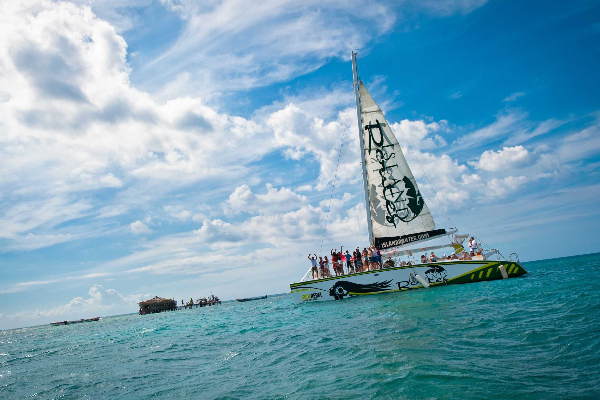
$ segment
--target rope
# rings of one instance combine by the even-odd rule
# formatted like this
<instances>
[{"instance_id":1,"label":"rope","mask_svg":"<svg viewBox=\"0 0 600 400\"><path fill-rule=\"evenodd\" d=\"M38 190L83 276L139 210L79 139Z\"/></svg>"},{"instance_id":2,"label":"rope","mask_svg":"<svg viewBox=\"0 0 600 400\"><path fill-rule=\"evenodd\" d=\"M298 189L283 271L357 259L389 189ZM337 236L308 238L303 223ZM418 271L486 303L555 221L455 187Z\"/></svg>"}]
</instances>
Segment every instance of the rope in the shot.
<instances>
[{"instance_id":1,"label":"rope","mask_svg":"<svg viewBox=\"0 0 600 400\"><path fill-rule=\"evenodd\" d=\"M417 161L433 192L437 200L442 208L444 208L443 202L439 198L436 190L428 176L425 171L419 159L416 154L402 129L398 125L398 129L402 134L407 144L407 146L413 155L413 156ZM453 221L448 217L444 211L440 209L436 203L432 201L432 203L435 207L455 228L456 226Z\"/></svg>"},{"instance_id":2,"label":"rope","mask_svg":"<svg viewBox=\"0 0 600 400\"><path fill-rule=\"evenodd\" d=\"M345 129L342 135L340 146L338 152L338 154L334 176L332 183L332 187L330 196L329 200L328 209L326 215L326 220L323 229L322 239L319 253L321 255L324 242L324 240L328 223L329 216L331 208L331 203L333 196L337 179L337 173L339 168L342 149L347 135L348 129L348 113L346 113L344 125ZM350 101L348 109L352 106Z\"/></svg>"}]
</instances>

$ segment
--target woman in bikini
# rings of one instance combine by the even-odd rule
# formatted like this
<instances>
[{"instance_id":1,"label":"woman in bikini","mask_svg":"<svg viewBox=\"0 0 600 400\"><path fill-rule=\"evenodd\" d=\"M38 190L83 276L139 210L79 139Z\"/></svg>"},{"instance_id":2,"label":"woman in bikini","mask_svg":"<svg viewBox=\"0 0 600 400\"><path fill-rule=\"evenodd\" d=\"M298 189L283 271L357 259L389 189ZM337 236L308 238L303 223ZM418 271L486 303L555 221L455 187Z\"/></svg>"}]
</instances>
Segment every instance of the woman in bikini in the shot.
<instances>
[{"instance_id":1,"label":"woman in bikini","mask_svg":"<svg viewBox=\"0 0 600 400\"><path fill-rule=\"evenodd\" d=\"M368 253L366 249L367 248L363 248L362 255L363 266L364 271L368 271L370 266L368 257Z\"/></svg>"},{"instance_id":2,"label":"woman in bikini","mask_svg":"<svg viewBox=\"0 0 600 400\"><path fill-rule=\"evenodd\" d=\"M324 261L322 257L320 255L319 260L319 278L324 278Z\"/></svg>"},{"instance_id":3,"label":"woman in bikini","mask_svg":"<svg viewBox=\"0 0 600 400\"><path fill-rule=\"evenodd\" d=\"M338 263L337 256L338 258L337 252L334 251L334 249L331 249L331 257L333 270L336 276L338 276Z\"/></svg>"}]
</instances>

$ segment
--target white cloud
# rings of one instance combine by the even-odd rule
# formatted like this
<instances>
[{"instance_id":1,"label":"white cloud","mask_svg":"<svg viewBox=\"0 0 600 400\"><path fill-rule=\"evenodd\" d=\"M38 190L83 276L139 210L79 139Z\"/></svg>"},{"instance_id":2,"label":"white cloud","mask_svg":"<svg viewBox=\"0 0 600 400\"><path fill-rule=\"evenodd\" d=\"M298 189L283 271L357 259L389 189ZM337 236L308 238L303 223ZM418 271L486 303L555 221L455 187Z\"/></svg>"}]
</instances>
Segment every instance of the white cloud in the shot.
<instances>
[{"instance_id":1,"label":"white cloud","mask_svg":"<svg viewBox=\"0 0 600 400\"><path fill-rule=\"evenodd\" d=\"M390 128L395 134L400 144L405 146L406 141L414 149L432 149L445 146L447 144L443 137L437 134L431 135L436 132L448 132L449 130L448 122L444 120L437 122L432 122L428 123L422 120L413 121L405 119L398 123L394 123L390 124ZM409 150L406 148L405 153Z\"/></svg>"},{"instance_id":2,"label":"white cloud","mask_svg":"<svg viewBox=\"0 0 600 400\"><path fill-rule=\"evenodd\" d=\"M288 188L283 187L279 189L275 188L271 183L266 185L267 192L263 194L254 194L248 185L243 185L236 188L234 192L230 195L224 206L224 210L228 213L237 214L241 213L258 214L271 214L298 208L308 203L306 197L298 194Z\"/></svg>"},{"instance_id":3,"label":"white cloud","mask_svg":"<svg viewBox=\"0 0 600 400\"><path fill-rule=\"evenodd\" d=\"M183 208L182 206L173 206L167 205L169 206L163 206L164 211L166 211L170 217L180 221L186 221L192 218L193 216L192 212Z\"/></svg>"},{"instance_id":4,"label":"white cloud","mask_svg":"<svg viewBox=\"0 0 600 400\"><path fill-rule=\"evenodd\" d=\"M503 197L507 195L507 194L516 190L529 181L528 177L522 176L510 176L500 179L494 178L489 181L487 186L490 191L488 196L495 197Z\"/></svg>"},{"instance_id":5,"label":"white cloud","mask_svg":"<svg viewBox=\"0 0 600 400\"><path fill-rule=\"evenodd\" d=\"M569 135L562 139L556 153L559 159L564 162L569 162L584 159L600 152L600 117L598 117L594 124L576 133Z\"/></svg>"},{"instance_id":6,"label":"white cloud","mask_svg":"<svg viewBox=\"0 0 600 400\"><path fill-rule=\"evenodd\" d=\"M24 235L11 237L11 241L10 250L32 250L74 240L78 238L78 235L72 234L61 234L63 233L36 235L30 232Z\"/></svg>"},{"instance_id":7,"label":"white cloud","mask_svg":"<svg viewBox=\"0 0 600 400\"><path fill-rule=\"evenodd\" d=\"M35 229L39 229L49 225L51 226L56 224L74 219L83 217L88 214L92 206L87 202L80 200L75 200L61 196L53 197L49 199L42 195L37 199L23 200L4 207L4 211L0 216L0 238L13 238L19 235Z\"/></svg>"},{"instance_id":8,"label":"white cloud","mask_svg":"<svg viewBox=\"0 0 600 400\"><path fill-rule=\"evenodd\" d=\"M352 109L346 109L338 113L335 121L328 122L318 117L311 115L306 111L293 104L289 104L283 109L271 114L267 123L274 133L274 141L277 146L285 148L291 148L300 153L309 155L315 158L320 163L320 173L317 184L314 189L323 190L331 184L337 175L338 182L357 182L360 177L360 161L358 138L356 131L356 112ZM338 156L341 146L342 148L338 165Z\"/></svg>"},{"instance_id":9,"label":"white cloud","mask_svg":"<svg viewBox=\"0 0 600 400\"><path fill-rule=\"evenodd\" d=\"M421 0L416 3L417 7L425 9L431 13L443 16L451 15L457 13L466 14L486 4L488 0Z\"/></svg>"},{"instance_id":10,"label":"white cloud","mask_svg":"<svg viewBox=\"0 0 600 400\"><path fill-rule=\"evenodd\" d=\"M522 143L528 141L532 139L550 132L556 129L566 123L570 122L570 120L558 120L552 118L542 122L538 125L531 131L523 131L516 134L508 138L505 144L508 145L512 145Z\"/></svg>"},{"instance_id":11,"label":"white cloud","mask_svg":"<svg viewBox=\"0 0 600 400\"><path fill-rule=\"evenodd\" d=\"M487 126L462 136L455 141L450 148L454 151L463 150L469 148L478 148L496 140L507 136L521 133L525 129L523 125L526 123L528 114L518 110L509 109L498 114L495 121Z\"/></svg>"},{"instance_id":12,"label":"white cloud","mask_svg":"<svg viewBox=\"0 0 600 400\"><path fill-rule=\"evenodd\" d=\"M314 188L310 185L301 185L303 186L299 186L296 190L296 192L311 192L313 189Z\"/></svg>"},{"instance_id":13,"label":"white cloud","mask_svg":"<svg viewBox=\"0 0 600 400\"><path fill-rule=\"evenodd\" d=\"M163 1L169 8L180 13L185 25L184 30L174 45L149 64L140 72L143 77L152 77L154 84L165 85L161 95L170 98L193 92L211 93L266 85L315 70L332 57L348 58L351 49L361 48L372 39L389 31L395 21L395 12L383 3L358 0L347 2L311 0L300 3L288 0L271 0L253 4L237 0L226 0L213 2Z\"/></svg>"},{"instance_id":14,"label":"white cloud","mask_svg":"<svg viewBox=\"0 0 600 400\"><path fill-rule=\"evenodd\" d=\"M139 220L138 220L130 224L130 229L132 233L137 234L147 234L152 233L152 230L141 221Z\"/></svg>"},{"instance_id":15,"label":"white cloud","mask_svg":"<svg viewBox=\"0 0 600 400\"><path fill-rule=\"evenodd\" d=\"M528 161L530 157L530 154L527 149L522 146L517 146L513 147L505 147L501 150L497 151L489 150L483 152L478 161L468 163L478 169L489 171L498 171L516 167Z\"/></svg>"},{"instance_id":16,"label":"white cloud","mask_svg":"<svg viewBox=\"0 0 600 400\"><path fill-rule=\"evenodd\" d=\"M108 218L117 216L122 215L128 212L129 210L128 206L122 205L113 205L111 206L106 206L102 208L98 211L98 215L97 218Z\"/></svg>"},{"instance_id":17,"label":"white cloud","mask_svg":"<svg viewBox=\"0 0 600 400\"><path fill-rule=\"evenodd\" d=\"M515 92L517 93L513 93L502 100L505 102L512 102L521 97L525 95L525 93L523 92Z\"/></svg>"},{"instance_id":18,"label":"white cloud","mask_svg":"<svg viewBox=\"0 0 600 400\"><path fill-rule=\"evenodd\" d=\"M22 311L11 315L5 315L4 318L8 320L23 320L40 322L40 320L58 319L61 320L82 316L88 318L92 317L109 315L114 313L130 312L137 308L137 303L144 298L150 298L151 294L136 294L124 296L114 289L106 289L101 285L92 285L88 292L89 298L79 297L75 298L65 305L55 307L45 310Z\"/></svg>"},{"instance_id":19,"label":"white cloud","mask_svg":"<svg viewBox=\"0 0 600 400\"><path fill-rule=\"evenodd\" d=\"M461 91L460 90L454 93L449 96L450 99L457 99L463 97L463 95Z\"/></svg>"},{"instance_id":20,"label":"white cloud","mask_svg":"<svg viewBox=\"0 0 600 400\"><path fill-rule=\"evenodd\" d=\"M123 186L123 182L118 178L113 175L112 173L108 173L100 178L100 182L107 187L119 188Z\"/></svg>"},{"instance_id":21,"label":"white cloud","mask_svg":"<svg viewBox=\"0 0 600 400\"><path fill-rule=\"evenodd\" d=\"M126 61L127 45L110 24L95 17L90 10L65 2L4 2L0 7L0 24L4 27L0 39L0 63L4 71L0 75L0 157L3 161L3 172L0 176L0 191L7 202L0 217L0 237L12 238L24 233L31 233L49 240L38 240L39 245L57 243L58 237L50 241L52 226L97 212L99 218L115 217L140 206L149 207L148 200L158 202L171 191L202 180L231 178L247 173L245 165L270 151L272 144L266 128L254 121L217 112L203 104L202 99L187 97L159 104L147 94L132 87L129 82L130 69ZM116 189L120 189L118 205L94 211L98 204L103 205ZM191 210L193 220L202 220L206 215ZM77 237L62 231L61 239Z\"/></svg>"}]
</instances>

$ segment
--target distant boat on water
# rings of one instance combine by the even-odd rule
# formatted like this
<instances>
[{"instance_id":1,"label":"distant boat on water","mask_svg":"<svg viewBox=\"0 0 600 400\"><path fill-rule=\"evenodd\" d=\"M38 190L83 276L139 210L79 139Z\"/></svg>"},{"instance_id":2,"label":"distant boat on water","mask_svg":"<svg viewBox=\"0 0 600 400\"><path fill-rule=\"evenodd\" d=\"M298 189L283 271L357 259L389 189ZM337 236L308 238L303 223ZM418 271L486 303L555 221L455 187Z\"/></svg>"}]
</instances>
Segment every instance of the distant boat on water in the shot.
<instances>
[{"instance_id":1,"label":"distant boat on water","mask_svg":"<svg viewBox=\"0 0 600 400\"><path fill-rule=\"evenodd\" d=\"M100 319L100 317L96 317L94 318L86 319L82 319L78 320L68 321L52 322L51 325L54 326L72 324L86 322L90 322L99 321Z\"/></svg>"},{"instance_id":2,"label":"distant boat on water","mask_svg":"<svg viewBox=\"0 0 600 400\"><path fill-rule=\"evenodd\" d=\"M267 295L262 296L248 298L236 299L239 302L243 302L256 300L265 299L267 298Z\"/></svg>"}]
</instances>

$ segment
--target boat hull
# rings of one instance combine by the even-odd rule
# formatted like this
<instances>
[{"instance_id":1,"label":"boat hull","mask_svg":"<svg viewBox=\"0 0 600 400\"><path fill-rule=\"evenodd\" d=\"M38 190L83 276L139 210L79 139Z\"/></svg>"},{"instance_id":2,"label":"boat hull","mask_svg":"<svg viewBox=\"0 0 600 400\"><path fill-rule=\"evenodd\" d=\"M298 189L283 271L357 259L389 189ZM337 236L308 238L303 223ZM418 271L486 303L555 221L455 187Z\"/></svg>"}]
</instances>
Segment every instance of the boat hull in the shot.
<instances>
[{"instance_id":1,"label":"boat hull","mask_svg":"<svg viewBox=\"0 0 600 400\"><path fill-rule=\"evenodd\" d=\"M244 302L258 300L262 299L266 299L267 297L267 295L263 296L254 297L250 298L236 299L239 302Z\"/></svg>"},{"instance_id":2,"label":"boat hull","mask_svg":"<svg viewBox=\"0 0 600 400\"><path fill-rule=\"evenodd\" d=\"M453 261L402 266L321 279L290 284L292 298L296 304L319 301L340 300L348 297L404 291L423 288L422 282L428 282L431 287L448 284L458 284L503 279L500 267L504 266L509 278L525 275L527 271L517 262L483 260L463 261L457 260Z\"/></svg>"}]
</instances>

